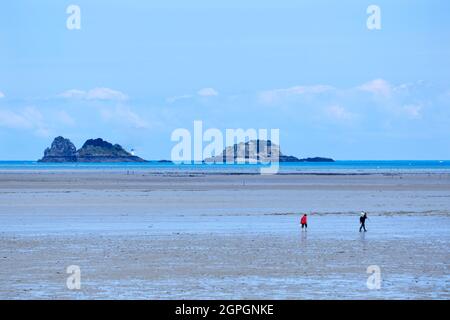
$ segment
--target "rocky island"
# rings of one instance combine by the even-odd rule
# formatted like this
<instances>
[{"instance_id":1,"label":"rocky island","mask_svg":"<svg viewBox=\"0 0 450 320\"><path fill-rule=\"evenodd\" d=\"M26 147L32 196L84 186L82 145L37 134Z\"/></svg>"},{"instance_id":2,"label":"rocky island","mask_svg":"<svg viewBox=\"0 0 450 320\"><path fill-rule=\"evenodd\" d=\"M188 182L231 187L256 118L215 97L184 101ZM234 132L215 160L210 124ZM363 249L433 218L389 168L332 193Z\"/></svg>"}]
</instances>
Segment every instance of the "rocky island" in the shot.
<instances>
[{"instance_id":1,"label":"rocky island","mask_svg":"<svg viewBox=\"0 0 450 320\"><path fill-rule=\"evenodd\" d=\"M45 149L43 158L37 161L42 162L145 162L147 161L124 150L119 144L112 144L100 138L87 140L79 150L77 150L73 143L68 139L60 136L55 138L50 147Z\"/></svg>"},{"instance_id":2,"label":"rocky island","mask_svg":"<svg viewBox=\"0 0 450 320\"><path fill-rule=\"evenodd\" d=\"M76 152L76 148L74 144L68 139L64 138L60 136L55 138L50 147L45 149L44 153L44 157L37 161L42 162L77 162Z\"/></svg>"},{"instance_id":3,"label":"rocky island","mask_svg":"<svg viewBox=\"0 0 450 320\"><path fill-rule=\"evenodd\" d=\"M319 157L309 158L304 158L300 159L294 156L284 155L281 151L279 145L273 143L269 140L249 140L251 141L238 143L224 149L222 153L216 156L204 159L204 163L248 163L281 162L334 162L334 160L330 158Z\"/></svg>"}]
</instances>

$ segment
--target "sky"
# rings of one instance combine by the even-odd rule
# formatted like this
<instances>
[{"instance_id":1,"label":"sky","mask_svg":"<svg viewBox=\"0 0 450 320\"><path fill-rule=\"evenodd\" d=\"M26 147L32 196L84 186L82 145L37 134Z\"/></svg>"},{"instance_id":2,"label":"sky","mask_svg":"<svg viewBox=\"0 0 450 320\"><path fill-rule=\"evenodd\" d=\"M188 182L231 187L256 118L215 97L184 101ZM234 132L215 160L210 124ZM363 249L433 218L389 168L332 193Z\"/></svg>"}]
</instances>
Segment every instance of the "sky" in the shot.
<instances>
[{"instance_id":1,"label":"sky","mask_svg":"<svg viewBox=\"0 0 450 320\"><path fill-rule=\"evenodd\" d=\"M280 129L281 152L299 157L324 156L340 160L450 159L450 2L437 0L370 0L315 1L261 0L257 1L227 0L204 1L194 0L115 1L107 0L18 0L2 3L0 13L0 160L37 160L56 135L68 138L79 148L86 139L100 137L124 147L147 159L168 159L176 142L171 141L171 133L179 127L193 131L193 120L202 120L204 129ZM380 11L380 29L369 29L367 7L377 5ZM80 29L67 28L73 12L66 12L70 5L78 5Z\"/></svg>"}]
</instances>

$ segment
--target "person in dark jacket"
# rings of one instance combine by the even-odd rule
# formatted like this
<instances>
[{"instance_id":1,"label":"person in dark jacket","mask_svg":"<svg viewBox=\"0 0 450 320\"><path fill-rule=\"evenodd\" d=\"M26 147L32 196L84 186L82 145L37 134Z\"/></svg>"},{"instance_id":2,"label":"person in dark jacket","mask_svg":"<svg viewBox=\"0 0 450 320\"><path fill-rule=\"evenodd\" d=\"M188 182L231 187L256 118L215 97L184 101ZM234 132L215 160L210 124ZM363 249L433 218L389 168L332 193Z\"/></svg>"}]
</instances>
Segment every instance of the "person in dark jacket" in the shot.
<instances>
[{"instance_id":1,"label":"person in dark jacket","mask_svg":"<svg viewBox=\"0 0 450 320\"><path fill-rule=\"evenodd\" d=\"M359 231L360 233L363 229L364 231L365 232L367 231L365 226L365 222L367 218L367 214L366 212L362 212L360 218L360 227Z\"/></svg>"}]
</instances>

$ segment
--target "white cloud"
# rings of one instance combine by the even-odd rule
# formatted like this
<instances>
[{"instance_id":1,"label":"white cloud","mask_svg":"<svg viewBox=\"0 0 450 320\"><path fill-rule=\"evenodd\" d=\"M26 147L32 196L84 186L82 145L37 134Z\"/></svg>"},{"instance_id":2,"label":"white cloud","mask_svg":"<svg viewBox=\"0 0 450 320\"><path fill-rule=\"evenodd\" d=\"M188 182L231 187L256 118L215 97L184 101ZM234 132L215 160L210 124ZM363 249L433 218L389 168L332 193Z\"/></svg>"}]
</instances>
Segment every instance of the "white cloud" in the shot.
<instances>
[{"instance_id":1,"label":"white cloud","mask_svg":"<svg viewBox=\"0 0 450 320\"><path fill-rule=\"evenodd\" d=\"M85 98L86 94L86 92L81 90L75 89L70 89L72 90L68 90L58 95L61 97L70 99L71 98L81 99Z\"/></svg>"},{"instance_id":2,"label":"white cloud","mask_svg":"<svg viewBox=\"0 0 450 320\"><path fill-rule=\"evenodd\" d=\"M128 99L127 95L119 91L108 88L93 88L93 89L86 91L75 89L68 90L60 94L61 97L71 99L99 100L113 100L120 101Z\"/></svg>"},{"instance_id":3,"label":"white cloud","mask_svg":"<svg viewBox=\"0 0 450 320\"><path fill-rule=\"evenodd\" d=\"M0 98L4 98L5 96L5 94L4 93L0 91Z\"/></svg>"},{"instance_id":4,"label":"white cloud","mask_svg":"<svg viewBox=\"0 0 450 320\"><path fill-rule=\"evenodd\" d=\"M282 99L292 96L303 95L308 95L306 94L314 95L324 93L329 91L334 90L334 87L326 85L312 85L310 86L296 86L288 88L281 89L277 89L264 91L259 94L259 100L264 103L270 104Z\"/></svg>"},{"instance_id":5,"label":"white cloud","mask_svg":"<svg viewBox=\"0 0 450 320\"><path fill-rule=\"evenodd\" d=\"M218 94L218 93L215 89L211 88L201 88L197 93L198 95L202 97L206 97L217 96Z\"/></svg>"},{"instance_id":6,"label":"white cloud","mask_svg":"<svg viewBox=\"0 0 450 320\"><path fill-rule=\"evenodd\" d=\"M422 112L422 107L423 106L419 105L409 104L411 105L407 105L403 106L403 110L409 118L417 119L422 117L421 110Z\"/></svg>"},{"instance_id":7,"label":"white cloud","mask_svg":"<svg viewBox=\"0 0 450 320\"><path fill-rule=\"evenodd\" d=\"M412 83L407 83L394 86L384 79L378 78L348 89L340 88L336 88L332 86L319 84L315 85L302 85L285 88L263 91L259 93L259 98L260 102L269 104L277 102L290 97L307 95L314 96L320 96L320 94L330 92L334 93L336 98L349 98L352 92L359 91L368 92L380 97L389 98L398 93L407 93L411 88L422 85L423 81L419 81Z\"/></svg>"},{"instance_id":8,"label":"white cloud","mask_svg":"<svg viewBox=\"0 0 450 320\"><path fill-rule=\"evenodd\" d=\"M306 112L310 115L321 115L327 118L344 123L348 123L365 119L382 117L387 118L421 119L425 112L424 105L431 104L423 97L434 88L422 80L397 84L392 84L383 79L378 78L359 85L346 88L340 88L324 85L295 86L290 88L269 90L260 92L258 97L261 104L277 105L281 111ZM302 111L298 110L301 105ZM445 101L445 97L440 98Z\"/></svg>"},{"instance_id":9,"label":"white cloud","mask_svg":"<svg viewBox=\"0 0 450 320\"><path fill-rule=\"evenodd\" d=\"M168 98L165 100L169 103L173 103L179 100L189 99L193 97L192 95L179 95L181 96L176 96Z\"/></svg>"},{"instance_id":10,"label":"white cloud","mask_svg":"<svg viewBox=\"0 0 450 320\"><path fill-rule=\"evenodd\" d=\"M32 126L29 120L21 114L16 112L13 112L9 110L0 109L0 126L9 128L18 129L28 129Z\"/></svg>"},{"instance_id":11,"label":"white cloud","mask_svg":"<svg viewBox=\"0 0 450 320\"><path fill-rule=\"evenodd\" d=\"M0 126L12 129L31 130L37 135L44 136L49 136L49 131L42 115L37 108L33 107L27 107L19 111L13 111L5 109L0 109Z\"/></svg>"},{"instance_id":12,"label":"white cloud","mask_svg":"<svg viewBox=\"0 0 450 320\"><path fill-rule=\"evenodd\" d=\"M129 125L135 128L141 129L142 128L149 128L149 123L143 119L143 118L129 108L130 107L123 106L117 106L114 108L104 108L100 110L101 117L107 121L112 121L116 122L120 124L124 124Z\"/></svg>"},{"instance_id":13,"label":"white cloud","mask_svg":"<svg viewBox=\"0 0 450 320\"><path fill-rule=\"evenodd\" d=\"M210 97L217 96L219 95L218 91L213 88L203 88L199 90L198 90L196 94L188 94L171 97L170 97L165 100L169 103L173 103L180 100L191 99L197 97Z\"/></svg>"},{"instance_id":14,"label":"white cloud","mask_svg":"<svg viewBox=\"0 0 450 320\"><path fill-rule=\"evenodd\" d=\"M327 107L325 111L329 117L335 120L347 121L355 118L355 114L352 113L348 111L343 107L338 105L332 105L328 107Z\"/></svg>"},{"instance_id":15,"label":"white cloud","mask_svg":"<svg viewBox=\"0 0 450 320\"><path fill-rule=\"evenodd\" d=\"M407 103L414 95L414 93L428 86L426 82L422 80L394 85L392 85L388 82L382 79L376 79L355 88L355 89L372 93L377 96L385 98L380 106L382 108L389 113L400 116L406 116L412 119L417 119L422 117L423 103Z\"/></svg>"},{"instance_id":16,"label":"white cloud","mask_svg":"<svg viewBox=\"0 0 450 320\"><path fill-rule=\"evenodd\" d=\"M368 82L361 85L361 86L357 87L358 90L369 92L374 94L378 96L387 97L391 96L392 89L391 85L386 81L382 79L375 79L373 80Z\"/></svg>"},{"instance_id":17,"label":"white cloud","mask_svg":"<svg viewBox=\"0 0 450 320\"><path fill-rule=\"evenodd\" d=\"M107 88L95 88L93 89L88 91L87 94L87 99L110 100L125 100L128 98L127 95L119 91L114 90Z\"/></svg>"}]
</instances>

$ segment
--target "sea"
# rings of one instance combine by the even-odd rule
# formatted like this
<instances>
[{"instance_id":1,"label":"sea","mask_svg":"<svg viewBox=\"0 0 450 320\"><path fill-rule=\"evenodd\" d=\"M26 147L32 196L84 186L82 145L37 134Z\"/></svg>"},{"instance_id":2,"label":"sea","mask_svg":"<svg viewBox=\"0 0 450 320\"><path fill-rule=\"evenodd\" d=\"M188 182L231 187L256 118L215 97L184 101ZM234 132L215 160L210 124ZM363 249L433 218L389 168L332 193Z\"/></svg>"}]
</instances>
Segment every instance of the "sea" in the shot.
<instances>
[{"instance_id":1,"label":"sea","mask_svg":"<svg viewBox=\"0 0 450 320\"><path fill-rule=\"evenodd\" d=\"M45 163L34 161L0 161L0 172L27 171L97 171L126 172L130 173L139 172L145 172L159 174L169 173L238 174L256 174L260 173L262 168L268 166L261 164L223 164L187 163L177 164L169 162L151 161L143 163ZM279 163L278 174L308 174L312 173L319 174L347 174L351 173L360 174L383 173L450 173L450 160L340 160L333 162L293 162Z\"/></svg>"}]
</instances>

